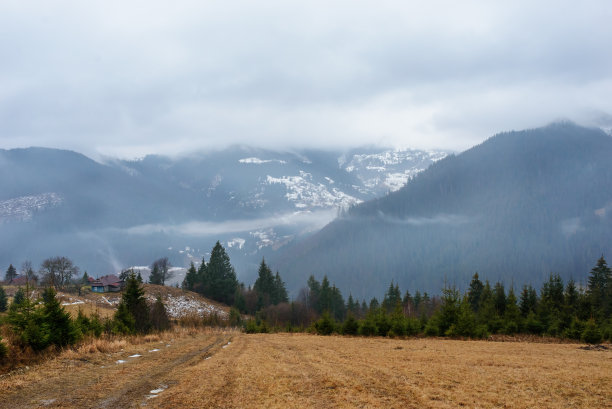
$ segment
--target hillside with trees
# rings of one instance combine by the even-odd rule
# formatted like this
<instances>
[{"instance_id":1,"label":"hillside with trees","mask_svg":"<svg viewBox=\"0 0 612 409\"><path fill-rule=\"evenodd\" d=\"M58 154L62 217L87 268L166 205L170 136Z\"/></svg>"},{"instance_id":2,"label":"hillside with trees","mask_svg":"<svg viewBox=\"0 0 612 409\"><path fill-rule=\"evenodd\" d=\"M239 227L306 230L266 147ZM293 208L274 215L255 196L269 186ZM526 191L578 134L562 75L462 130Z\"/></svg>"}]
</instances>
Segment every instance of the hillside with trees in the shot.
<instances>
[{"instance_id":1,"label":"hillside with trees","mask_svg":"<svg viewBox=\"0 0 612 409\"><path fill-rule=\"evenodd\" d=\"M499 134L463 153L440 160L414 178L403 188L384 197L354 207L310 238L294 243L271 259L271 265L282 271L292 292L296 292L306 276L326 274L341 290L363 298L379 295L392 280L404 288L419 288L434 294L447 283L462 286L477 271L508 286L513 283L530 283L538 288L553 271L565 280L573 279L584 285L592 260L612 252L612 138L601 130L583 128L570 123L560 123L537 129Z\"/></svg>"}]
</instances>

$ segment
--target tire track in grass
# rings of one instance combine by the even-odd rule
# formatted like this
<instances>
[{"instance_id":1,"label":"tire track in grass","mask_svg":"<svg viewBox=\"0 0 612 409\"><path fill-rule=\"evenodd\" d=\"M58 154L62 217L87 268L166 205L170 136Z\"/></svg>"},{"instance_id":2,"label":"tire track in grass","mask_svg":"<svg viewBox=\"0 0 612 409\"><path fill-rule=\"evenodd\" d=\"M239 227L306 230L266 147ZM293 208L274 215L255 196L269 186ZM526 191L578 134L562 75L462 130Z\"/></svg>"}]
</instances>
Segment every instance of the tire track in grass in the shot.
<instances>
[{"instance_id":1,"label":"tire track in grass","mask_svg":"<svg viewBox=\"0 0 612 409\"><path fill-rule=\"evenodd\" d=\"M177 383L176 380L169 378L169 373L178 367L186 365L194 365L207 357L210 350L227 342L232 336L225 334L221 334L216 336L212 342L203 347L182 355L166 364L157 367L150 371L142 378L137 379L124 385L120 390L113 392L111 396L104 399L91 407L102 409L135 407L146 404L146 396L150 395L150 391L159 389L159 385L170 386Z\"/></svg>"}]
</instances>

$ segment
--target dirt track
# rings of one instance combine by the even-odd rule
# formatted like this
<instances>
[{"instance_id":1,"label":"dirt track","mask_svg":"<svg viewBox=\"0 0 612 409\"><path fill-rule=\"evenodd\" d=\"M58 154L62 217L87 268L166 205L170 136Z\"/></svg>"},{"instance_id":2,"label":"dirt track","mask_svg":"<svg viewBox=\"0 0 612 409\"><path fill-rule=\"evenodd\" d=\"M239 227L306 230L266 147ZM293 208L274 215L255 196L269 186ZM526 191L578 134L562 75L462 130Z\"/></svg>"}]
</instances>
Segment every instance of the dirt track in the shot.
<instances>
[{"instance_id":1,"label":"dirt track","mask_svg":"<svg viewBox=\"0 0 612 409\"><path fill-rule=\"evenodd\" d=\"M72 354L64 354L60 357L44 364L31 368L23 373L4 378L1 383L9 388L0 391L0 408L118 408L140 407L152 399L157 399L165 389L179 382L176 374L186 367L194 365L215 353L232 339L233 333L201 333L194 336L179 337L140 345L127 345L123 351L107 354L82 355ZM158 390L158 394L150 394L151 390Z\"/></svg>"}]
</instances>

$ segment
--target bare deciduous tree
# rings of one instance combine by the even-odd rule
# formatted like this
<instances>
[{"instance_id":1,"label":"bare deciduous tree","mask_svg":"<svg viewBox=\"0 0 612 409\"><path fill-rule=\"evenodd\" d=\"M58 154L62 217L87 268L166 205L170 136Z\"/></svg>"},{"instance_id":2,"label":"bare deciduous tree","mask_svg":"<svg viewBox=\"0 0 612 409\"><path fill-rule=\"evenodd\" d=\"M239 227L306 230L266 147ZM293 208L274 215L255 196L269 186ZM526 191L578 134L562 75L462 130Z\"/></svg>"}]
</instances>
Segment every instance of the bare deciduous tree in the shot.
<instances>
[{"instance_id":1,"label":"bare deciduous tree","mask_svg":"<svg viewBox=\"0 0 612 409\"><path fill-rule=\"evenodd\" d=\"M47 258L41 265L40 273L43 279L47 284L57 288L64 288L66 284L70 283L72 276L78 274L79 268L73 264L71 260L65 257L58 257Z\"/></svg>"}]
</instances>

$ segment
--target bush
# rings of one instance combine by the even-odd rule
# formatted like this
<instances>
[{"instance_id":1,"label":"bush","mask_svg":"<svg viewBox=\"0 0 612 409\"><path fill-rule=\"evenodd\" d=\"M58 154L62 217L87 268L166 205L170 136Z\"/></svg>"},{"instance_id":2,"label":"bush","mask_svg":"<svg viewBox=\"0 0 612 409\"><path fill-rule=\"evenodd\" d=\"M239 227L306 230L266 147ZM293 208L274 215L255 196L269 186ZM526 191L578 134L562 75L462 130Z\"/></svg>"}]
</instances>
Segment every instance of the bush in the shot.
<instances>
[{"instance_id":1,"label":"bush","mask_svg":"<svg viewBox=\"0 0 612 409\"><path fill-rule=\"evenodd\" d=\"M378 330L374 321L370 319L366 319L361 322L361 323L358 331L359 335L366 336L373 336L377 334Z\"/></svg>"},{"instance_id":2,"label":"bush","mask_svg":"<svg viewBox=\"0 0 612 409\"><path fill-rule=\"evenodd\" d=\"M479 339L484 339L488 338L490 334L489 335L488 329L486 325L477 325L475 329L473 337Z\"/></svg>"},{"instance_id":3,"label":"bush","mask_svg":"<svg viewBox=\"0 0 612 409\"><path fill-rule=\"evenodd\" d=\"M347 335L357 335L359 330L359 324L352 314L349 314L342 326L342 334Z\"/></svg>"},{"instance_id":4,"label":"bush","mask_svg":"<svg viewBox=\"0 0 612 409\"><path fill-rule=\"evenodd\" d=\"M438 336L440 332L439 329L438 325L435 319L431 318L433 319L430 319L425 327L425 328L424 332L426 336Z\"/></svg>"},{"instance_id":5,"label":"bush","mask_svg":"<svg viewBox=\"0 0 612 409\"><path fill-rule=\"evenodd\" d=\"M323 313L323 316L313 324L317 334L322 335L329 335L333 333L335 328L335 322L327 311Z\"/></svg>"},{"instance_id":6,"label":"bush","mask_svg":"<svg viewBox=\"0 0 612 409\"><path fill-rule=\"evenodd\" d=\"M594 320L590 319L587 323L581 337L582 341L591 344L596 344L600 343L602 339L602 335Z\"/></svg>"},{"instance_id":7,"label":"bush","mask_svg":"<svg viewBox=\"0 0 612 409\"><path fill-rule=\"evenodd\" d=\"M251 319L247 320L249 321L246 321L244 329L246 333L251 334L259 332L258 330L259 330L258 326L255 320Z\"/></svg>"}]
</instances>

